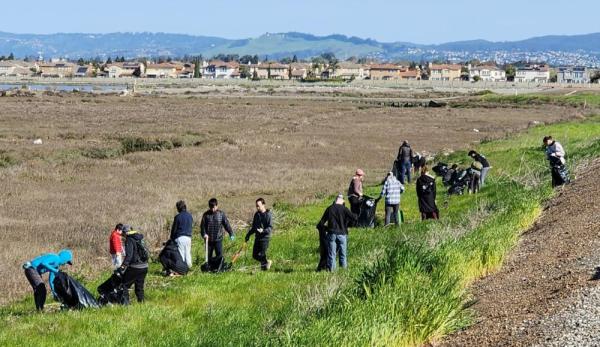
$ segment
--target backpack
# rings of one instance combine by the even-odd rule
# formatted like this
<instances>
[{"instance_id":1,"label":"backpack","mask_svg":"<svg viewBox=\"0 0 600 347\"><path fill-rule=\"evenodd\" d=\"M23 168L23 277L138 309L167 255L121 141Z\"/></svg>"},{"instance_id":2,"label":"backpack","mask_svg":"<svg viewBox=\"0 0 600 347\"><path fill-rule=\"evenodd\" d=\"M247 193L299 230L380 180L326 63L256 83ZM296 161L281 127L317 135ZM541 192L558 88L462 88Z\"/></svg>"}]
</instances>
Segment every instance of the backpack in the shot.
<instances>
[{"instance_id":1,"label":"backpack","mask_svg":"<svg viewBox=\"0 0 600 347\"><path fill-rule=\"evenodd\" d=\"M144 262L142 263L148 262L149 258L150 258L148 249L147 248L143 239L141 240L135 240L136 244L136 250L139 260L139 261Z\"/></svg>"}]
</instances>

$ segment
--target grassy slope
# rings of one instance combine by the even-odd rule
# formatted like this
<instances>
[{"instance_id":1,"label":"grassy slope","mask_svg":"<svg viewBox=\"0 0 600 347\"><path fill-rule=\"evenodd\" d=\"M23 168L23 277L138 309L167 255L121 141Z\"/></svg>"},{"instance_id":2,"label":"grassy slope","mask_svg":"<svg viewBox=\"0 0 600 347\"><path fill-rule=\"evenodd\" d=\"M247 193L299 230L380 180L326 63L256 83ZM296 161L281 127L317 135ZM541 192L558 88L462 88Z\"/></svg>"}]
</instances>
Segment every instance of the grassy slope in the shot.
<instances>
[{"instance_id":1,"label":"grassy slope","mask_svg":"<svg viewBox=\"0 0 600 347\"><path fill-rule=\"evenodd\" d=\"M528 133L506 140L481 145L481 151L490 158L494 167L489 185L477 196L453 197L447 207L442 208L442 222L418 222L414 184L403 197L403 206L408 222L398 229L352 230L349 241L349 270L330 274L313 272L317 262L317 236L314 226L328 202L296 208L280 204L274 208L279 222L269 255L274 261L274 271L266 273L258 271L249 251L236 266L238 270L227 274L213 275L195 273L184 278L166 279L158 275L159 267L154 263L147 281L147 304L76 312L34 313L31 298L0 310L0 345L34 345L38 346L77 345L103 346L120 344L170 346L187 344L216 346L231 345L416 345L442 336L468 323L468 312L463 310L466 285L480 276L497 268L505 254L517 243L519 232L530 225L540 213L542 201L551 196L547 166L540 150L541 136L550 133L564 144L572 161L600 154L600 119L596 117L582 122L561 124L531 129ZM239 238L234 245L226 243L229 255L241 244ZM450 161L464 161L464 153L457 153ZM200 260L201 244L195 243L195 254ZM85 283L92 290L98 281ZM375 195L379 188L371 187L369 192ZM440 208L443 199L439 193Z\"/></svg>"},{"instance_id":2,"label":"grassy slope","mask_svg":"<svg viewBox=\"0 0 600 347\"><path fill-rule=\"evenodd\" d=\"M491 94L483 96L482 100L489 102L507 103L523 105L532 104L549 104L547 103L569 106L582 106L586 105L592 107L596 107L600 106L600 94L592 92L578 92L571 95L545 94L533 94L511 95L503 95Z\"/></svg>"}]
</instances>

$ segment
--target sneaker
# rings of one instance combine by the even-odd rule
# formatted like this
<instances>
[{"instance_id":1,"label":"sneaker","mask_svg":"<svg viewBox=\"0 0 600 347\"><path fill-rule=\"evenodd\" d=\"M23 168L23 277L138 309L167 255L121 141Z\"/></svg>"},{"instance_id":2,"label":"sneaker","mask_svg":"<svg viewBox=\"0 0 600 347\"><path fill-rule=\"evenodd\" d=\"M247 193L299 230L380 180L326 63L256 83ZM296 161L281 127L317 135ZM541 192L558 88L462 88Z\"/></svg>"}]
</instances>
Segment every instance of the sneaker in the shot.
<instances>
[{"instance_id":1,"label":"sneaker","mask_svg":"<svg viewBox=\"0 0 600 347\"><path fill-rule=\"evenodd\" d=\"M271 268L272 262L271 260L268 260L266 266L266 270L269 270Z\"/></svg>"}]
</instances>

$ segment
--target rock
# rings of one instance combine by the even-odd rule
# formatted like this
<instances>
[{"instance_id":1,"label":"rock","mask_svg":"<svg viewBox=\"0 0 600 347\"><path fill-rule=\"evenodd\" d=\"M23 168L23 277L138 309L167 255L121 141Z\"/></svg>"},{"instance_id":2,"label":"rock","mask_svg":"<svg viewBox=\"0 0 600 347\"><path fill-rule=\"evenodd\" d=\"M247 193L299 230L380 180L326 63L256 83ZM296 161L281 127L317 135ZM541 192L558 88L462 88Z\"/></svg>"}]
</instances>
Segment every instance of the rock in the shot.
<instances>
[{"instance_id":1,"label":"rock","mask_svg":"<svg viewBox=\"0 0 600 347\"><path fill-rule=\"evenodd\" d=\"M35 139L33 142L34 145L42 145L43 143L42 139L38 138L39 139Z\"/></svg>"}]
</instances>

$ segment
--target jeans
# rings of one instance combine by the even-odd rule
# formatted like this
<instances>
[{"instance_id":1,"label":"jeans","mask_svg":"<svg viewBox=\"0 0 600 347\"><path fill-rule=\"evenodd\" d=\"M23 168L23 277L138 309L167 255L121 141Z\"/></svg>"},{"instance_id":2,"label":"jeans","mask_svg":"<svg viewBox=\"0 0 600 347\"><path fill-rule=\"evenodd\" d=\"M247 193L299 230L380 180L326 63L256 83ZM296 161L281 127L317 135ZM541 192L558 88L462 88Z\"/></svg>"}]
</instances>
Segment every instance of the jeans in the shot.
<instances>
[{"instance_id":1,"label":"jeans","mask_svg":"<svg viewBox=\"0 0 600 347\"><path fill-rule=\"evenodd\" d=\"M490 168L491 167L483 167L481 171L480 178L480 188L482 188L484 186L486 177Z\"/></svg>"},{"instance_id":2,"label":"jeans","mask_svg":"<svg viewBox=\"0 0 600 347\"><path fill-rule=\"evenodd\" d=\"M400 181L403 185L405 182L405 175L407 178L407 182L410 183L411 181L411 173L412 165L410 161L406 161L401 163L400 174Z\"/></svg>"},{"instance_id":3,"label":"jeans","mask_svg":"<svg viewBox=\"0 0 600 347\"><path fill-rule=\"evenodd\" d=\"M336 251L339 255L339 264L341 268L347 268L347 235L339 235L332 233L327 233L327 241L328 247L327 252L328 256L327 263L327 270L331 271L335 270Z\"/></svg>"},{"instance_id":4,"label":"jeans","mask_svg":"<svg viewBox=\"0 0 600 347\"><path fill-rule=\"evenodd\" d=\"M128 267L123 275L123 284L127 290L124 294L129 298L128 290L133 283L135 287L135 292L138 302L144 302L144 285L145 279L149 268L138 268Z\"/></svg>"},{"instance_id":5,"label":"jeans","mask_svg":"<svg viewBox=\"0 0 600 347\"><path fill-rule=\"evenodd\" d=\"M393 205L386 204L385 207L385 225L389 225L393 222L395 225L399 225L399 220L398 216L399 210L399 204L395 204Z\"/></svg>"},{"instance_id":6,"label":"jeans","mask_svg":"<svg viewBox=\"0 0 600 347\"><path fill-rule=\"evenodd\" d=\"M209 239L208 244L208 253L209 263L211 259L219 258L222 257L222 248L223 242L222 240L216 241L210 241ZM215 254L213 258L213 253Z\"/></svg>"},{"instance_id":7,"label":"jeans","mask_svg":"<svg viewBox=\"0 0 600 347\"><path fill-rule=\"evenodd\" d=\"M118 269L121 265L123 261L123 256L121 253L117 253L115 254L111 254L111 258L113 267L114 269Z\"/></svg>"},{"instance_id":8,"label":"jeans","mask_svg":"<svg viewBox=\"0 0 600 347\"><path fill-rule=\"evenodd\" d=\"M191 237L187 236L180 236L174 241L177 243L179 252L183 260L188 266L188 268L192 268L192 263L191 244L192 242Z\"/></svg>"},{"instance_id":9,"label":"jeans","mask_svg":"<svg viewBox=\"0 0 600 347\"><path fill-rule=\"evenodd\" d=\"M46 286L42 279L40 274L33 268L26 268L25 271L25 275L29 282L33 290L34 294L34 300L36 308L39 312L43 310L47 294Z\"/></svg>"},{"instance_id":10,"label":"jeans","mask_svg":"<svg viewBox=\"0 0 600 347\"><path fill-rule=\"evenodd\" d=\"M254 259L260 262L261 266L262 269L265 270L268 262L266 253L269 245L269 241L271 241L267 238L263 238L261 239L255 239L253 249L253 259Z\"/></svg>"}]
</instances>

